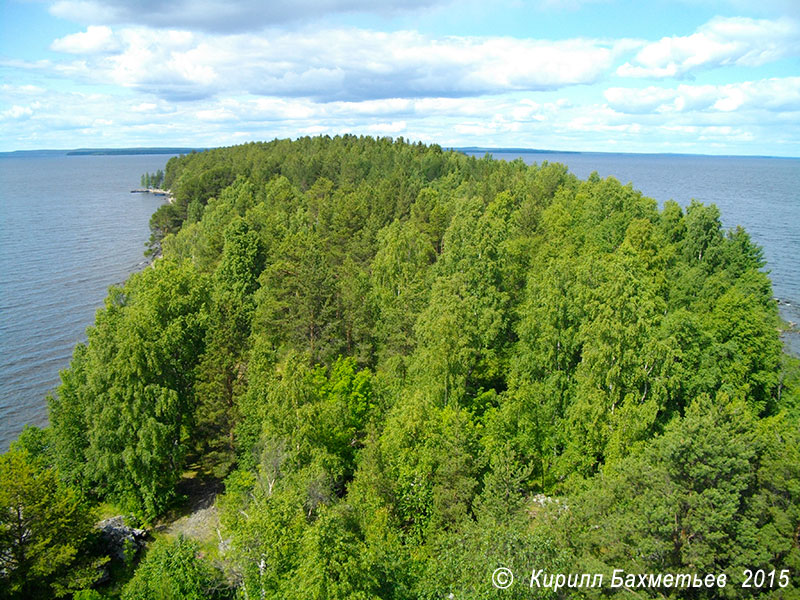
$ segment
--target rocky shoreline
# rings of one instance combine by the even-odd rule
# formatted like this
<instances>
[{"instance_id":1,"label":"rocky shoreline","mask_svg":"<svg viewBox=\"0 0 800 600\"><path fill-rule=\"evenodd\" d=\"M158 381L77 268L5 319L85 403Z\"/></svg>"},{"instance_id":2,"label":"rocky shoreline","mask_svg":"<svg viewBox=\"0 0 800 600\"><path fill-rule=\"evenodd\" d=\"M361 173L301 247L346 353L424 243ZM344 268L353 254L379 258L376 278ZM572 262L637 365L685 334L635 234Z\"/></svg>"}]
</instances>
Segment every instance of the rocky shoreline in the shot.
<instances>
[{"instance_id":1,"label":"rocky shoreline","mask_svg":"<svg viewBox=\"0 0 800 600\"><path fill-rule=\"evenodd\" d=\"M133 190L129 193L147 193L159 196L165 196L168 203L172 204L174 199L172 195L170 190L167 190L159 188L138 188Z\"/></svg>"}]
</instances>

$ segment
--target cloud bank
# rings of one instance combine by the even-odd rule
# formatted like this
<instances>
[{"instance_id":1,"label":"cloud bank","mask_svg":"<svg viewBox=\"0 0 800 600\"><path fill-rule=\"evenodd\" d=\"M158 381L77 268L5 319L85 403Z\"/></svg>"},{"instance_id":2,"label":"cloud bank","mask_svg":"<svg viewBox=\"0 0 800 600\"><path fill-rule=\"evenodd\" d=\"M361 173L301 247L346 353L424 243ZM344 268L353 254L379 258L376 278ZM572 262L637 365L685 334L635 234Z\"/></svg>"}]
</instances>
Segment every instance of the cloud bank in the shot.
<instances>
[{"instance_id":1,"label":"cloud bank","mask_svg":"<svg viewBox=\"0 0 800 600\"><path fill-rule=\"evenodd\" d=\"M12 74L0 88L0 125L18 147L148 145L168 139L179 145L211 146L249 140L323 133L348 133L398 136L450 145L541 147L586 150L594 149L696 151L700 148L756 148L749 152L800 154L800 75L792 67L800 56L800 21L785 17L766 19L716 16L687 34L648 40L581 37L549 39L502 36L455 36L426 34L410 30L385 31L337 25L319 15L434 8L445 0L389 1L376 6L360 0L341 2L309 0L259 12L253 4L207 0L208 11L184 10L185 3L144 1L136 8L139 19L159 25L125 24L135 18L127 3L115 0L68 1L53 4L54 12L93 10L93 23L50 42L51 56L36 59L0 58L0 69ZM181 13L203 16L208 25L191 25ZM244 15L251 23L234 26Z\"/></svg>"},{"instance_id":2,"label":"cloud bank","mask_svg":"<svg viewBox=\"0 0 800 600\"><path fill-rule=\"evenodd\" d=\"M522 91L552 90L574 85L595 83L608 72L617 56L631 44L625 41L609 42L581 39L554 41L467 37L433 38L409 31L387 33L356 29L306 30L290 33L215 35L184 31L128 27L114 32L106 26L90 26L86 31L55 40L52 49L83 56L72 64L87 80L107 81L172 100L192 100L223 94L247 93L265 96L307 97L318 101L357 100L397 97L459 97Z\"/></svg>"},{"instance_id":3,"label":"cloud bank","mask_svg":"<svg viewBox=\"0 0 800 600\"><path fill-rule=\"evenodd\" d=\"M800 53L800 23L785 17L774 20L759 20L748 18L716 18L704 25L694 35L665 37L658 41L645 45L630 62L626 62L616 70L619 75L627 77L682 77L698 70L732 65L736 66L755 67Z\"/></svg>"}]
</instances>

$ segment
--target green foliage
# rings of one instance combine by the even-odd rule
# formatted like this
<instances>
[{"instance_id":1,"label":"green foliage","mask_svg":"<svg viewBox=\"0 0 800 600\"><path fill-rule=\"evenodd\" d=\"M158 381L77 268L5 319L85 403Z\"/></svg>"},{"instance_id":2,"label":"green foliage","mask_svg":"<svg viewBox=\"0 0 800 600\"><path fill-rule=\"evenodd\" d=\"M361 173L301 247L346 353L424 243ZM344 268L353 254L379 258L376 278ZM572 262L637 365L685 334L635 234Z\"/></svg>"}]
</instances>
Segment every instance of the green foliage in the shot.
<instances>
[{"instance_id":1,"label":"green foliage","mask_svg":"<svg viewBox=\"0 0 800 600\"><path fill-rule=\"evenodd\" d=\"M159 207L151 217L149 224L151 232L151 236L147 244L148 249L146 255L156 258L162 255L162 243L165 237L178 231L184 218L181 208L170 202Z\"/></svg>"},{"instance_id":2,"label":"green foliage","mask_svg":"<svg viewBox=\"0 0 800 600\"><path fill-rule=\"evenodd\" d=\"M133 276L123 288L112 288L104 310L98 312L95 327L89 330L89 346L76 348L71 370L64 373L62 385L49 401L56 462L63 477L85 489L100 493L149 518L156 517L171 496L185 456L187 428L192 427L194 411L192 371L203 349L207 299L206 284L188 263L178 264L162 258L151 268Z\"/></svg>"},{"instance_id":3,"label":"green foliage","mask_svg":"<svg viewBox=\"0 0 800 600\"><path fill-rule=\"evenodd\" d=\"M77 592L73 595L73 600L104 600L104 596L99 592L95 590L89 589L87 590L81 590Z\"/></svg>"},{"instance_id":4,"label":"green foliage","mask_svg":"<svg viewBox=\"0 0 800 600\"><path fill-rule=\"evenodd\" d=\"M174 541L156 541L138 567L133 577L123 588L121 596L122 600L214 600L234 597L219 572L200 556L197 544L184 538L180 538Z\"/></svg>"},{"instance_id":5,"label":"green foliage","mask_svg":"<svg viewBox=\"0 0 800 600\"><path fill-rule=\"evenodd\" d=\"M16 441L11 443L11 450L27 453L28 460L34 462L38 466L44 468L53 467L55 463L55 458L53 455L53 449L52 430L49 428L41 428L27 424L23 429Z\"/></svg>"},{"instance_id":6,"label":"green foliage","mask_svg":"<svg viewBox=\"0 0 800 600\"><path fill-rule=\"evenodd\" d=\"M221 260L212 280L210 317L205 336L205 352L196 370L197 406L196 418L197 432L205 447L201 448L204 459L223 471L233 462L234 446L234 428L237 417L236 398L241 394L245 384L245 368L254 302L253 296L264 261L263 252L257 235L240 217L228 224Z\"/></svg>"},{"instance_id":7,"label":"green foliage","mask_svg":"<svg viewBox=\"0 0 800 600\"><path fill-rule=\"evenodd\" d=\"M165 175L163 170L159 169L154 173L146 173L141 176L141 187L149 189L161 189L164 182Z\"/></svg>"},{"instance_id":8,"label":"green foliage","mask_svg":"<svg viewBox=\"0 0 800 600\"><path fill-rule=\"evenodd\" d=\"M563 544L573 550L577 568L601 569L609 574L614 567L641 573L693 572L702 573L727 573L732 583L723 595L740 598L743 569L790 569L796 582L796 568L800 555L795 536L800 517L797 507L800 500L800 463L796 462L798 428L778 416L759 423L743 402L729 400L723 395L713 401L704 396L688 406L685 417L670 424L663 435L650 442L641 452L608 469L589 483L588 488L569 502L574 507L561 515L556 524ZM719 597L720 591L708 589L706 597Z\"/></svg>"},{"instance_id":9,"label":"green foliage","mask_svg":"<svg viewBox=\"0 0 800 600\"><path fill-rule=\"evenodd\" d=\"M380 231L378 235L379 248L372 262L370 289L375 312L375 336L377 344L377 354L381 362L406 358L411 354L415 342L414 325L415 319L424 307L429 293L430 278L429 267L435 260L435 251L421 232L411 225L395 222Z\"/></svg>"},{"instance_id":10,"label":"green foliage","mask_svg":"<svg viewBox=\"0 0 800 600\"><path fill-rule=\"evenodd\" d=\"M431 392L444 403L474 404L474 398L487 388L502 390L504 386L502 370L503 359L510 349L511 333L511 304L503 269L506 259L511 198L507 195L499 195L485 210L478 199L457 203L455 214L444 236L444 249L436 265L436 275L428 305L417 321L416 332L419 343L414 367L421 387L433 384ZM485 407L474 406L479 411Z\"/></svg>"},{"instance_id":11,"label":"green foliage","mask_svg":"<svg viewBox=\"0 0 800 600\"><path fill-rule=\"evenodd\" d=\"M479 470L476 428L467 411L454 405L440 406L416 393L398 402L387 417L382 435L368 449L372 455L357 474L355 483L363 494L370 496L391 514L405 539L416 544L442 528L449 529L469 518L476 491Z\"/></svg>"},{"instance_id":12,"label":"green foliage","mask_svg":"<svg viewBox=\"0 0 800 600\"><path fill-rule=\"evenodd\" d=\"M121 288L114 289L50 402L51 431L27 430L19 442L37 468L57 467L61 478L91 495L119 502L152 520L166 508L187 459L227 480L219 505L227 567L241 594L250 598L365 598L516 597L534 592L522 585L502 592L491 587L492 569L505 565L515 569L662 572L677 569L797 568L799 368L781 353L776 307L760 250L742 229L723 232L718 208L694 201L684 210L672 201L663 206L611 178L579 181L562 165L471 158L433 146L347 135L249 144L170 158L163 180L176 199L153 214L151 251L164 256ZM189 544L153 548L126 594L199 594L186 573L207 585L209 573Z\"/></svg>"},{"instance_id":13,"label":"green foliage","mask_svg":"<svg viewBox=\"0 0 800 600\"><path fill-rule=\"evenodd\" d=\"M563 555L554 547L551 541L533 532L523 512L517 512L511 522L497 522L481 514L476 521L465 523L460 530L444 534L431 544L423 573L419 581L416 598L433 599L452 597L470 600L497 599L552 598L559 596L551 590L528 587L532 568L541 569L548 573L568 572L570 566ZM492 577L495 569L502 567L508 569L514 574L515 582L507 590L494 587Z\"/></svg>"},{"instance_id":14,"label":"green foliage","mask_svg":"<svg viewBox=\"0 0 800 600\"><path fill-rule=\"evenodd\" d=\"M98 567L105 561L93 559L89 553L92 540L93 516L86 503L74 489L61 483L53 469L44 466L18 446L0 457L0 595L5 598L26 600L40 598L65 597L73 591L91 584L99 575Z\"/></svg>"}]
</instances>

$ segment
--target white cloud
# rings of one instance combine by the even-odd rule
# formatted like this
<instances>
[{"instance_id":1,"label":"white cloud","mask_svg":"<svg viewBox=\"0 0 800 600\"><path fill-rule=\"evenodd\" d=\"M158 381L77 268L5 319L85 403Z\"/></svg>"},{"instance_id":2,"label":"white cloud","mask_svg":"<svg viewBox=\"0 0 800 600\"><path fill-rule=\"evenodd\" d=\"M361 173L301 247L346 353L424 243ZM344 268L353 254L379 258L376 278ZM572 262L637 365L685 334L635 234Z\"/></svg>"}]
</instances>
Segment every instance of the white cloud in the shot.
<instances>
[{"instance_id":1,"label":"white cloud","mask_svg":"<svg viewBox=\"0 0 800 600\"><path fill-rule=\"evenodd\" d=\"M110 27L104 26L89 26L85 32L74 33L55 40L51 45L51 49L56 51L77 54L88 54L112 52L118 50L120 46L118 40L116 40Z\"/></svg>"},{"instance_id":2,"label":"white cloud","mask_svg":"<svg viewBox=\"0 0 800 600\"><path fill-rule=\"evenodd\" d=\"M387 99L369 100L357 102L349 101L332 102L325 105L330 112L341 114L356 114L362 116L376 116L402 114L408 114L413 111L416 102L405 98L385 98ZM451 100L457 102L456 98Z\"/></svg>"},{"instance_id":3,"label":"white cloud","mask_svg":"<svg viewBox=\"0 0 800 600\"><path fill-rule=\"evenodd\" d=\"M316 106L312 103L308 101L296 99L264 98L257 98L248 109L247 104L242 104L242 110L248 113L251 120L277 120L275 121L286 120L293 121L313 118L319 114Z\"/></svg>"},{"instance_id":4,"label":"white cloud","mask_svg":"<svg viewBox=\"0 0 800 600\"><path fill-rule=\"evenodd\" d=\"M323 125L314 125L306 127L299 130L299 133L302 135L313 136L327 134L331 133L330 127Z\"/></svg>"},{"instance_id":5,"label":"white cloud","mask_svg":"<svg viewBox=\"0 0 800 600\"><path fill-rule=\"evenodd\" d=\"M662 112L628 114L611 105L569 102L563 98L541 103L522 93L471 98L382 99L359 102L316 102L310 99L243 96L170 104L156 98L132 94L87 94L49 91L41 94L37 103L23 90L2 89L2 115L5 144L14 150L23 147L157 146L156 140L170 139L170 144L192 146L218 146L252 140L303 135L348 133L397 136L454 146L508 146L592 150L612 148L622 151L728 151L752 149L750 153L797 153L798 113L785 112L793 106L800 107L800 99L792 100L790 89L800 90L800 81L789 79L752 82L740 88L747 98L738 110L727 112L714 105L722 98L736 98L721 86L678 86L672 99L665 99ZM701 97L705 110L676 110L676 99ZM775 97L772 110L759 105L753 90L763 90L762 98ZM661 92L649 91L654 98Z\"/></svg>"},{"instance_id":6,"label":"white cloud","mask_svg":"<svg viewBox=\"0 0 800 600\"><path fill-rule=\"evenodd\" d=\"M235 122L240 120L231 110L221 107L219 108L207 109L201 110L196 112L196 117L201 121L225 123L226 122Z\"/></svg>"},{"instance_id":7,"label":"white cloud","mask_svg":"<svg viewBox=\"0 0 800 600\"><path fill-rule=\"evenodd\" d=\"M21 120L29 118L33 113L32 107L28 106L13 105L12 107L4 111L0 112L0 120L4 121L7 120Z\"/></svg>"},{"instance_id":8,"label":"white cloud","mask_svg":"<svg viewBox=\"0 0 800 600\"><path fill-rule=\"evenodd\" d=\"M134 112L141 113L149 113L155 111L157 108L157 104L152 102L144 102L134 106L130 110Z\"/></svg>"},{"instance_id":9,"label":"white cloud","mask_svg":"<svg viewBox=\"0 0 800 600\"><path fill-rule=\"evenodd\" d=\"M645 114L658 111L666 103L674 101L676 94L675 90L656 87L650 87L643 89L637 89L618 87L606 89L604 95L610 106L615 110L630 114Z\"/></svg>"},{"instance_id":10,"label":"white cloud","mask_svg":"<svg viewBox=\"0 0 800 600\"><path fill-rule=\"evenodd\" d=\"M682 84L675 88L664 88L653 86L641 89L616 87L607 89L604 94L610 108L618 112L628 114L670 114L702 111L707 112L727 112L753 110L777 112L800 111L800 77L786 77L719 85L692 85Z\"/></svg>"},{"instance_id":11,"label":"white cloud","mask_svg":"<svg viewBox=\"0 0 800 600\"><path fill-rule=\"evenodd\" d=\"M603 93L609 105L613 110L627 114L661 114L678 112L701 111L712 107L722 96L723 92L718 86L708 85L681 85L676 88L665 88L653 86L645 88L636 88L616 87L608 89Z\"/></svg>"},{"instance_id":12,"label":"white cloud","mask_svg":"<svg viewBox=\"0 0 800 600\"><path fill-rule=\"evenodd\" d=\"M612 67L615 58L631 46L628 41L608 42L584 39L553 41L507 38L451 37L434 38L407 31L387 33L356 29L305 30L289 33L215 35L174 30L157 30L139 27L117 30L91 28L56 41L53 47L83 55L81 59L55 67L70 76L105 83L109 81L171 100L190 100L217 95L253 94L263 96L306 97L321 101L359 101L367 99L474 96L515 91L547 90L599 81ZM120 50L113 54L97 54L101 49L108 50L114 42Z\"/></svg>"},{"instance_id":13,"label":"white cloud","mask_svg":"<svg viewBox=\"0 0 800 600\"><path fill-rule=\"evenodd\" d=\"M738 152L775 153L764 147L783 144L781 152L797 154L800 135L800 77L784 77L732 83L661 85L600 87L623 61L632 69L658 69L672 61L679 76L718 64L754 64L793 52L790 38L763 24L793 24L787 20L716 19L696 32L702 39L679 38L660 55L654 49L662 42L582 39L552 41L503 37L437 37L410 31L382 32L351 28L303 28L231 34L138 26L91 27L53 42L52 49L72 55L44 61L0 60L11 76L0 87L0 110L6 147L20 147L22 140L36 140L35 147L154 145L167 138L177 146L218 146L248 140L325 133L389 135L450 145L507 146L593 150L704 151L702 144L740 144ZM681 44L708 49L695 57L680 55ZM96 94L80 94L74 90L103 90ZM776 43L763 39L768 32Z\"/></svg>"},{"instance_id":14,"label":"white cloud","mask_svg":"<svg viewBox=\"0 0 800 600\"><path fill-rule=\"evenodd\" d=\"M728 18L717 17L704 25L693 35L666 37L644 46L631 62L626 62L617 69L618 75L630 77L682 77L695 70L730 65L756 67L789 56L800 56L800 24L795 20L785 17L772 20L736 17Z\"/></svg>"},{"instance_id":15,"label":"white cloud","mask_svg":"<svg viewBox=\"0 0 800 600\"><path fill-rule=\"evenodd\" d=\"M0 84L0 90L4 93L12 93L20 95L37 95L43 93L46 89L39 86L28 84L20 85Z\"/></svg>"},{"instance_id":16,"label":"white cloud","mask_svg":"<svg viewBox=\"0 0 800 600\"><path fill-rule=\"evenodd\" d=\"M403 132L407 129L407 123L404 121L395 121L388 123L377 123L369 125L364 129L374 135L397 135Z\"/></svg>"}]
</instances>

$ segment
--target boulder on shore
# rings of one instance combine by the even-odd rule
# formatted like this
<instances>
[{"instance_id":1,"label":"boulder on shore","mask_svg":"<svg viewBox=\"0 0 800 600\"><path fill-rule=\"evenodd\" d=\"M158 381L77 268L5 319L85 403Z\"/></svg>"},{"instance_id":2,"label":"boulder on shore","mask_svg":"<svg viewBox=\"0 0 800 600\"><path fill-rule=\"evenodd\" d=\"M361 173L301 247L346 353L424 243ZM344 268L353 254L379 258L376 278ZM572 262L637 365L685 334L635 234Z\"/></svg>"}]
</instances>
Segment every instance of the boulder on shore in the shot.
<instances>
[{"instance_id":1,"label":"boulder on shore","mask_svg":"<svg viewBox=\"0 0 800 600\"><path fill-rule=\"evenodd\" d=\"M101 536L107 549L107 554L113 558L123 561L126 561L126 552L129 553L128 559L135 555L145 546L148 533L145 529L139 529L126 526L123 515L119 515L99 522L97 525L101 532Z\"/></svg>"}]
</instances>

